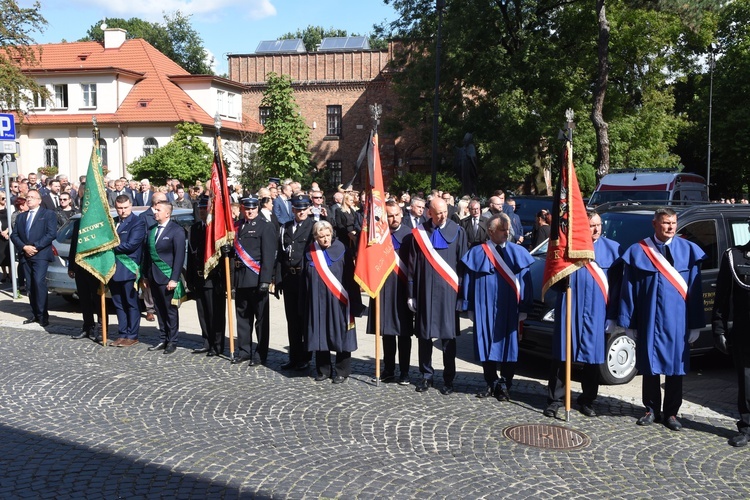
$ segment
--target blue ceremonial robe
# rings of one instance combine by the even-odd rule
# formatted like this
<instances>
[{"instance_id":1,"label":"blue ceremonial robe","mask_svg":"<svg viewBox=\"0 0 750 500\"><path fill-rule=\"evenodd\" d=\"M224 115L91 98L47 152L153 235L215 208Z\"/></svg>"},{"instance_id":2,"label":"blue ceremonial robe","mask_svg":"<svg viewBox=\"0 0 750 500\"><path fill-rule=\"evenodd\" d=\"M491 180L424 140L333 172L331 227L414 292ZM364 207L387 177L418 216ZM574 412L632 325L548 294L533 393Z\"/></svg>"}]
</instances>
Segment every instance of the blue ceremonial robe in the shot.
<instances>
[{"instance_id":1,"label":"blue ceremonial robe","mask_svg":"<svg viewBox=\"0 0 750 500\"><path fill-rule=\"evenodd\" d=\"M357 350L356 328L349 328L349 319L346 315L347 307L333 295L319 275L311 258L309 246L305 255L303 289L300 296L306 298L305 321L307 328L307 351L321 351L352 352ZM362 305L359 289L353 279L354 266L351 255L340 241L334 240L331 246L322 253L332 273L344 287L349 295L352 314L357 314Z\"/></svg>"},{"instance_id":2,"label":"blue ceremonial robe","mask_svg":"<svg viewBox=\"0 0 750 500\"><path fill-rule=\"evenodd\" d=\"M465 269L461 291L462 309L474 312L475 353L479 361L516 362L518 355L518 332L519 312L528 312L531 308L533 300L533 289L529 267L535 261L526 250L518 245L508 243L505 247L504 261L519 279L521 300L519 305L515 289L498 272L486 254L481 244L471 249L462 259Z\"/></svg>"},{"instance_id":3,"label":"blue ceremonial robe","mask_svg":"<svg viewBox=\"0 0 750 500\"><path fill-rule=\"evenodd\" d=\"M706 256L699 246L676 235L669 246L675 268L688 284L687 300L683 299L678 291L654 266L638 243L633 244L623 255L624 268L618 324L625 328L637 330L636 353L636 367L642 374L672 376L685 374L689 367L689 346L687 341L690 329L705 328L704 306L699 264Z\"/></svg>"},{"instance_id":4,"label":"blue ceremonial robe","mask_svg":"<svg viewBox=\"0 0 750 500\"><path fill-rule=\"evenodd\" d=\"M604 364L606 343L605 328L607 319L616 319L619 303L622 269L619 261L621 253L619 243L601 236L594 244L595 261L606 275L609 286L609 300L606 301L601 289L588 269L582 268L570 275L570 284L572 292L572 320L571 324L572 338L571 347L574 361L591 364ZM567 287L563 287L566 280L562 280L555 308L555 334L553 338L553 354L557 360L566 361L565 336Z\"/></svg>"}]
</instances>

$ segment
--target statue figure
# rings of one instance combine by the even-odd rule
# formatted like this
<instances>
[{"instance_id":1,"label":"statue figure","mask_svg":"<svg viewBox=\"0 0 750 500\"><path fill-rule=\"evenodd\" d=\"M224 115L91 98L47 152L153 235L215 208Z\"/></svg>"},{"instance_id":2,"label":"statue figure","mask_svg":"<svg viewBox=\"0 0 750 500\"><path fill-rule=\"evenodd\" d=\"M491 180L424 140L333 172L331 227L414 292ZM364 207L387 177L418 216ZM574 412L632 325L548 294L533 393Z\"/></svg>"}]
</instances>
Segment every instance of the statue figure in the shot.
<instances>
[{"instance_id":1,"label":"statue figure","mask_svg":"<svg viewBox=\"0 0 750 500\"><path fill-rule=\"evenodd\" d=\"M473 197L477 194L477 187L478 167L476 149L473 143L473 133L466 133L463 140L463 146L458 148L456 152L455 165L456 172L462 183L462 195L469 195Z\"/></svg>"}]
</instances>

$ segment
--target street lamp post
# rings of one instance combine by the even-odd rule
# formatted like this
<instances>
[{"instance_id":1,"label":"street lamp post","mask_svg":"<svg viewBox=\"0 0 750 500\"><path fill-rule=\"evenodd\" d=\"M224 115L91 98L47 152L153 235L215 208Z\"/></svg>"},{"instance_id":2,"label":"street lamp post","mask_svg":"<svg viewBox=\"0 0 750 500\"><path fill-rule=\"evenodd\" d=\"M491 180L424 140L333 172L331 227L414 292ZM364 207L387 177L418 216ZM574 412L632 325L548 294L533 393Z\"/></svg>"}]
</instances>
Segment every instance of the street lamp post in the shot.
<instances>
[{"instance_id":1,"label":"street lamp post","mask_svg":"<svg viewBox=\"0 0 750 500\"><path fill-rule=\"evenodd\" d=\"M438 135L439 113L439 93L440 75L441 57L442 41L441 37L442 21L442 15L446 0L436 0L436 7L438 15L438 25L436 47L436 70L433 113L432 142L431 175L431 189L436 189L437 185L437 181L436 176L437 172L438 150Z\"/></svg>"},{"instance_id":2,"label":"street lamp post","mask_svg":"<svg viewBox=\"0 0 750 500\"><path fill-rule=\"evenodd\" d=\"M707 167L707 194L710 201L710 186L711 164L711 146L712 124L712 105L713 83L713 75L715 64L714 46L711 43L710 50L711 50L709 62L710 78L709 105L708 128Z\"/></svg>"}]
</instances>

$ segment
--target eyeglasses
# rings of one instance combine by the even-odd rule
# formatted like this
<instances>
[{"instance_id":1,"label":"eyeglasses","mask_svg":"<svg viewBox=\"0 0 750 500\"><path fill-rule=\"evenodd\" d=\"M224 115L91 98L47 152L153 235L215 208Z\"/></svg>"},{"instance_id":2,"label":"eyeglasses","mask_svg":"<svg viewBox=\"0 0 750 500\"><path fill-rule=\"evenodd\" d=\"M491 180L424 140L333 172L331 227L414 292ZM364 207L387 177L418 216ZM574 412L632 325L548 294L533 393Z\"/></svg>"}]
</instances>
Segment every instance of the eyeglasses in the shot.
<instances>
[{"instance_id":1,"label":"eyeglasses","mask_svg":"<svg viewBox=\"0 0 750 500\"><path fill-rule=\"evenodd\" d=\"M312 199L321 199L324 197L320 196L312 196Z\"/></svg>"},{"instance_id":2,"label":"eyeglasses","mask_svg":"<svg viewBox=\"0 0 750 500\"><path fill-rule=\"evenodd\" d=\"M66 198L60 197L60 201L70 201L70 198L64 197Z\"/></svg>"}]
</instances>

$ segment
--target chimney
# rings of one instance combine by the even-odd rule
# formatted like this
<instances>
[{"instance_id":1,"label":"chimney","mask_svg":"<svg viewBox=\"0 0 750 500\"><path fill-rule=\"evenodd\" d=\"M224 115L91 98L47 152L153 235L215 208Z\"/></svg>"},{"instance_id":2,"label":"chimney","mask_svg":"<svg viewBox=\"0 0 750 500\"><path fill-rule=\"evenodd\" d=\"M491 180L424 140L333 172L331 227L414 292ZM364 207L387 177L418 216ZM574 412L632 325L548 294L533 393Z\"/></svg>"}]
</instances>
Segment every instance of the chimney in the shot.
<instances>
[{"instance_id":1,"label":"chimney","mask_svg":"<svg viewBox=\"0 0 750 500\"><path fill-rule=\"evenodd\" d=\"M104 28L104 49L114 49L118 48L125 42L127 33L126 30L119 28Z\"/></svg>"}]
</instances>

